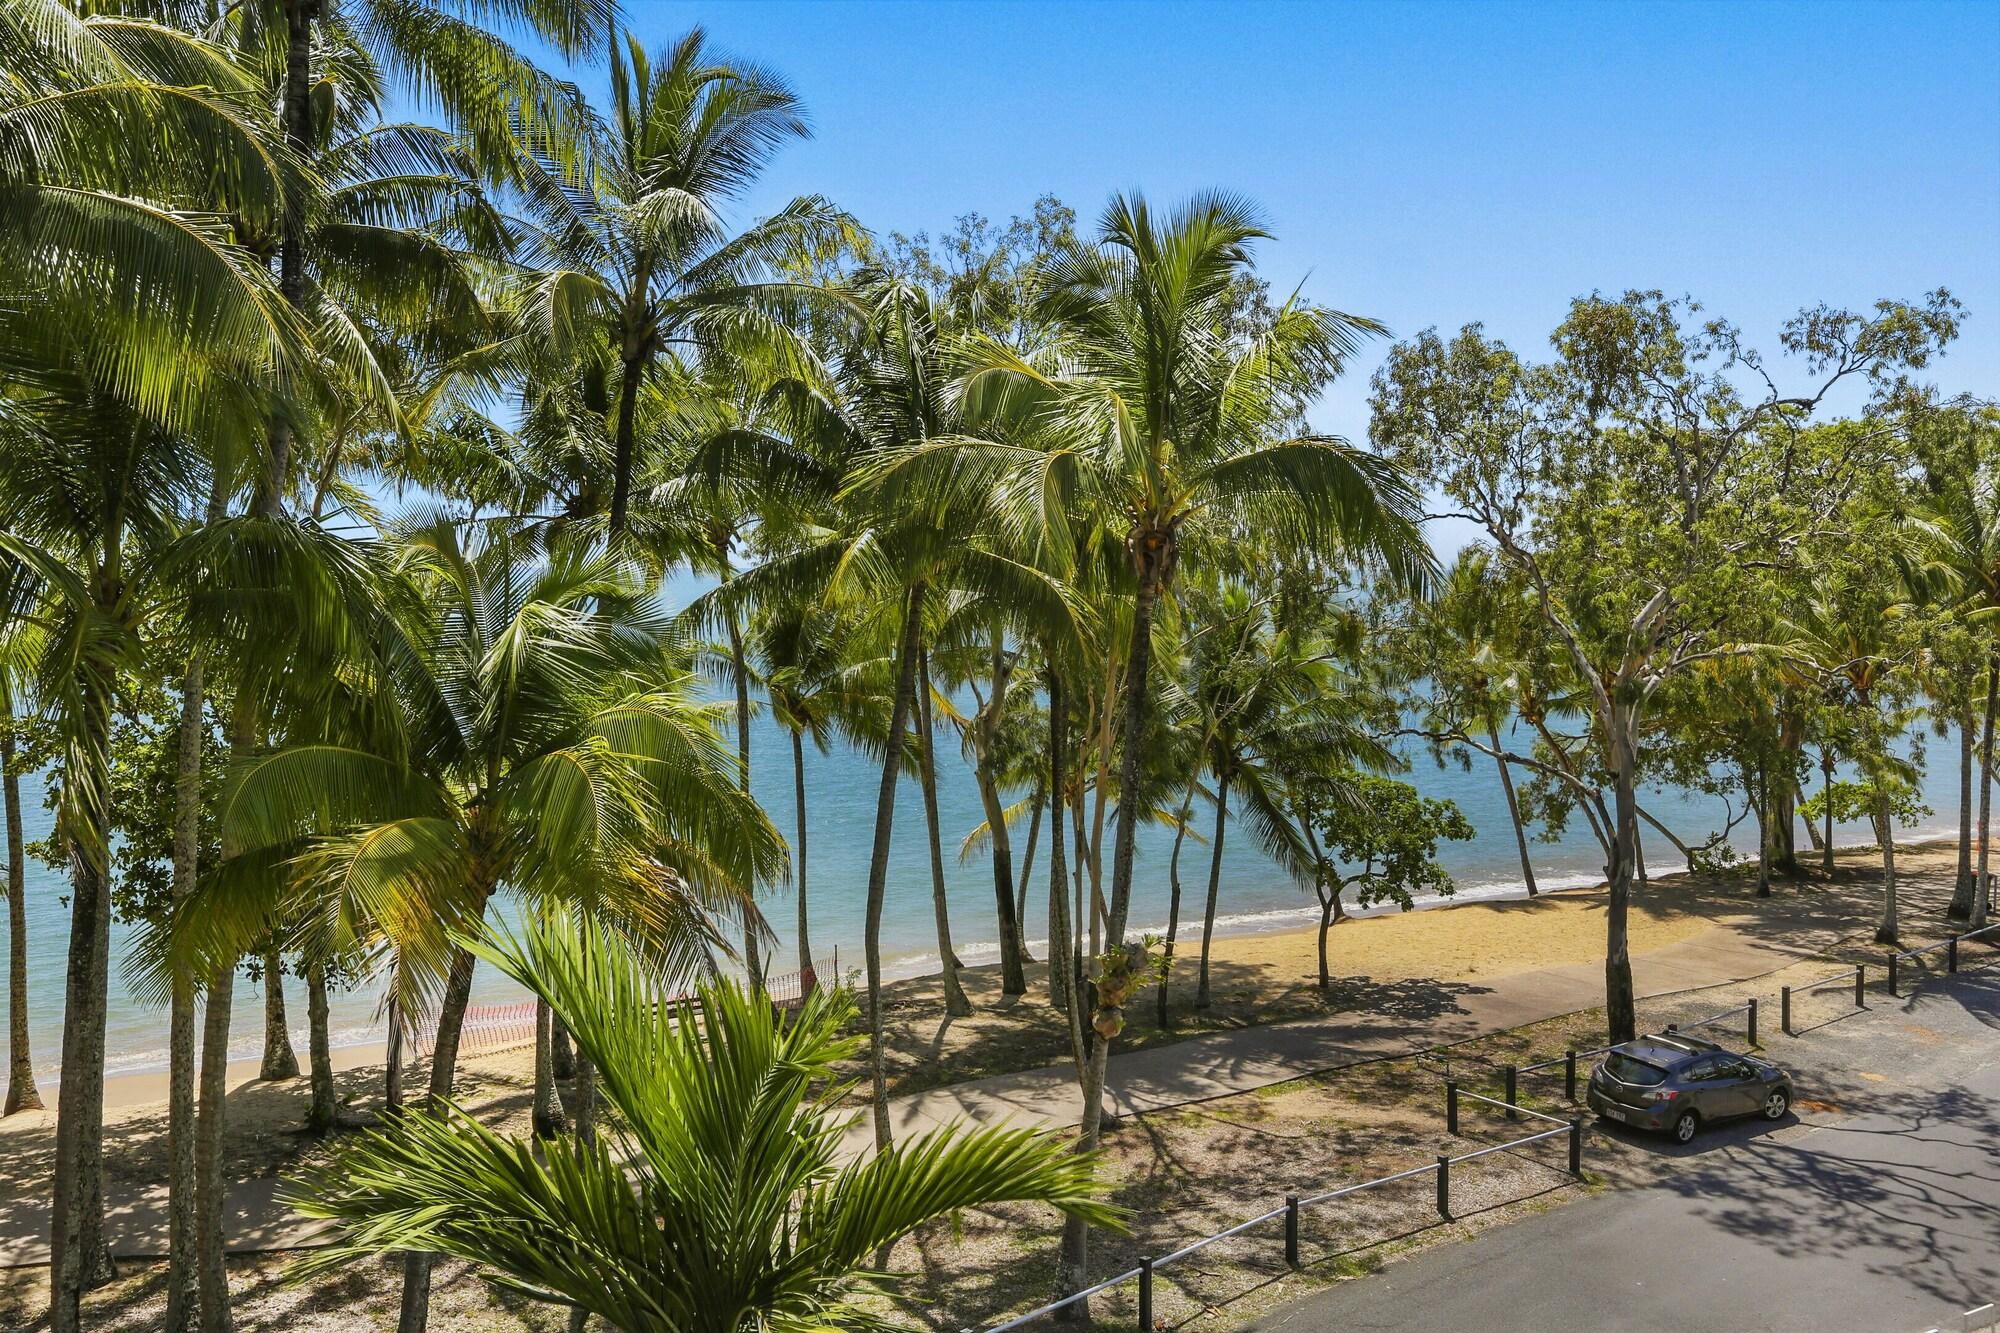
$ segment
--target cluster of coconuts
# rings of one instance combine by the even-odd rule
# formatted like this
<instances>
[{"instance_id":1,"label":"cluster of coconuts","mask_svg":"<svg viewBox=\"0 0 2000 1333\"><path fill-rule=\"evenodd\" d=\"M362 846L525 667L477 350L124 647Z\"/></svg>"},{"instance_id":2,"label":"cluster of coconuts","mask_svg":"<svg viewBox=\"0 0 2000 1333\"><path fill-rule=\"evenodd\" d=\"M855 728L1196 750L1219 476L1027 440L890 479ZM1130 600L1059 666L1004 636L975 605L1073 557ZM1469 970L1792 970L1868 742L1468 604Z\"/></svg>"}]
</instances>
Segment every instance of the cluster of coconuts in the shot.
<instances>
[{"instance_id":1,"label":"cluster of coconuts","mask_svg":"<svg viewBox=\"0 0 2000 1333\"><path fill-rule=\"evenodd\" d=\"M1125 1003L1147 974L1147 949L1143 943L1127 942L1120 950L1105 954L1099 961L1099 974L1096 980L1097 1007L1093 1016L1093 1027L1099 1036L1107 1040L1117 1037L1122 1031L1125 1021L1122 1010Z\"/></svg>"}]
</instances>

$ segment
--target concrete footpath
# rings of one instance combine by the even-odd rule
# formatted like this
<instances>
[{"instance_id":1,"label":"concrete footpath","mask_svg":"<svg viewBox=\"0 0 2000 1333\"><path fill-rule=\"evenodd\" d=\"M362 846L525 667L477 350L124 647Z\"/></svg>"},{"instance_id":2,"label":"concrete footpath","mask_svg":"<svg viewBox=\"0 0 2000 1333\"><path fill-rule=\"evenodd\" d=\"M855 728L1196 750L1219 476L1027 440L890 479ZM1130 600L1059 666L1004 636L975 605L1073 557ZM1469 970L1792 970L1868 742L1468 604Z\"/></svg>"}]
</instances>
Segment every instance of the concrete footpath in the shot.
<instances>
[{"instance_id":1,"label":"concrete footpath","mask_svg":"<svg viewBox=\"0 0 2000 1333\"><path fill-rule=\"evenodd\" d=\"M1534 1023L1601 1004L1603 968L1590 964L1559 967L1434 988L1424 1002L1206 1034L1166 1046L1112 1055L1107 1093L1121 1114L1139 1114L1252 1090L1320 1071L1404 1054ZM1807 957L1839 938L1839 927L1807 910L1791 921L1760 920L1754 937L1746 925L1722 924L1668 947L1633 957L1635 985L1641 998L1754 979ZM898 1140L957 1120L1057 1129L1075 1124L1082 1106L1073 1074L1067 1064L974 1080L892 1099L892 1123ZM279 1202L283 1181L261 1177L233 1186L228 1200L230 1248L234 1253L309 1246L317 1224L294 1215ZM167 1239L166 1188L162 1185L108 1199L107 1226L115 1255L134 1258L164 1256ZM0 1267L47 1263L47 1200L40 1196L0 1200ZM873 1141L866 1115L848 1132L847 1145L858 1154Z\"/></svg>"}]
</instances>

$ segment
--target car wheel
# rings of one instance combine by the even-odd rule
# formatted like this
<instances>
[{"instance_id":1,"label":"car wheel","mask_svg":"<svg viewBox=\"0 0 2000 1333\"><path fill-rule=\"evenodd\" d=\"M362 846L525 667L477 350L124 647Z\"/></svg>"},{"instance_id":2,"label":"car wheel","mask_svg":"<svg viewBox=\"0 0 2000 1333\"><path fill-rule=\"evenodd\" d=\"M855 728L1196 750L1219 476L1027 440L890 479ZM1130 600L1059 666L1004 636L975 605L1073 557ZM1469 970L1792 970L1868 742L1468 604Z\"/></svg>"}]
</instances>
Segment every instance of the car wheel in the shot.
<instances>
[{"instance_id":1,"label":"car wheel","mask_svg":"<svg viewBox=\"0 0 2000 1333\"><path fill-rule=\"evenodd\" d=\"M1774 1089L1765 1098L1762 1107L1762 1114L1765 1119L1772 1121L1782 1120L1789 1108L1789 1095L1784 1089Z\"/></svg>"},{"instance_id":2,"label":"car wheel","mask_svg":"<svg viewBox=\"0 0 2000 1333\"><path fill-rule=\"evenodd\" d=\"M1699 1118L1694 1111L1690 1110L1682 1113L1673 1123L1671 1133L1676 1142L1684 1144L1690 1142L1695 1136L1699 1127Z\"/></svg>"}]
</instances>

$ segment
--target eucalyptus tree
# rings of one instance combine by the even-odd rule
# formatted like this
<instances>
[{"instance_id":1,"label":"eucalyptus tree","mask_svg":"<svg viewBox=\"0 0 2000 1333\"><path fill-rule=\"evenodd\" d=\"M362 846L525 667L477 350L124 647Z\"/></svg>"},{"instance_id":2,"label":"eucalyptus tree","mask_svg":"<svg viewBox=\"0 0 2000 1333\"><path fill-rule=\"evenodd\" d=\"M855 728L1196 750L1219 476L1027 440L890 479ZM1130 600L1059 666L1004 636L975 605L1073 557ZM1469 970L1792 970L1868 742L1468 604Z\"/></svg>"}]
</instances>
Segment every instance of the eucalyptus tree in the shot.
<instances>
[{"instance_id":1,"label":"eucalyptus tree","mask_svg":"<svg viewBox=\"0 0 2000 1333\"><path fill-rule=\"evenodd\" d=\"M1233 329L1253 244L1266 235L1252 206L1225 194L1203 194L1162 218L1138 195L1113 198L1093 242L1060 247L1038 279L1037 319L1052 332L1049 355L1032 357L990 338L968 349L962 390L972 419L1016 422L1011 436L911 441L872 470L876 485L910 496L955 489L984 491L1016 539L1068 560L1080 519L1121 525L1134 601L1119 683L1120 732L1127 738L1147 735L1153 700L1153 627L1162 596L1171 596L1181 550L1192 531L1260 531L1279 543L1334 559L1378 559L1412 580L1423 578L1432 561L1417 530L1417 496L1394 464L1330 435L1294 429L1306 405L1341 372L1362 338L1381 331L1376 322L1293 299L1250 335ZM1104 940L1107 957L1123 949L1140 800L1118 805ZM1106 1041L1095 1043L1085 1081L1082 1150L1097 1142ZM1058 1287L1073 1291L1082 1283L1086 1244L1080 1223L1067 1225ZM1128 743L1119 754L1118 791L1140 791L1142 749Z\"/></svg>"},{"instance_id":2,"label":"eucalyptus tree","mask_svg":"<svg viewBox=\"0 0 2000 1333\"><path fill-rule=\"evenodd\" d=\"M371 1256L443 1251L479 1265L496 1287L599 1319L627 1333L730 1333L746 1327L795 1330L875 1326L879 1318L856 1301L856 1288L889 1287L872 1258L927 1221L1003 1201L1038 1202L1115 1227L1123 1215L1097 1198L1092 1159L1075 1157L1055 1139L1019 1129L943 1127L896 1147L850 1160L843 1150L836 1069L861 1043L843 1033L855 1015L846 990L822 988L782 1023L754 990L713 982L698 989L699 1016L644 957L613 934L564 922L536 922L525 935L475 943L478 954L556 1010L602 1078L618 1117L605 1142L509 1142L453 1106L370 1135L296 1194L303 1211L334 1223L334 1244L311 1259L307 1272L328 1272Z\"/></svg>"},{"instance_id":3,"label":"eucalyptus tree","mask_svg":"<svg viewBox=\"0 0 2000 1333\"><path fill-rule=\"evenodd\" d=\"M627 531L634 482L644 470L637 456L640 395L666 355L691 366L704 355L792 346L785 319L819 288L785 275L801 256L825 253L848 240L852 225L822 198L800 197L741 231L731 232L721 211L748 191L778 148L809 133L802 107L792 90L771 71L714 55L702 30L694 29L655 57L632 34L612 43L608 116L590 121L571 163L559 135L536 136L521 181L523 210L534 229L531 322L557 354L580 367L592 401L602 402L611 452L607 525L617 535Z\"/></svg>"},{"instance_id":4,"label":"eucalyptus tree","mask_svg":"<svg viewBox=\"0 0 2000 1333\"><path fill-rule=\"evenodd\" d=\"M1761 586L1844 506L1900 435L1889 402L1956 332L1958 306L1941 290L1914 304L1884 302L1867 315L1818 306L1786 323L1780 344L1804 361L1812 387L1797 394L1778 389L1759 353L1725 320L1698 321L1691 304L1641 292L1578 299L1554 335L1555 360L1531 367L1472 325L1447 342L1433 331L1397 348L1373 384L1373 436L1415 472L1435 479L1456 511L1478 525L1500 561L1530 589L1537 636L1587 698L1595 766L1610 777L1606 983L1608 1028L1613 1040L1629 1040L1637 1030L1625 923L1639 867L1638 777L1648 703L1662 683L1720 657L1759 651L1734 633L1737 607L1768 604ZM1834 388L1853 380L1870 387L1878 411L1862 422L1817 433L1806 428ZM1597 795L1573 775L1554 766L1541 770L1588 801Z\"/></svg>"}]
</instances>

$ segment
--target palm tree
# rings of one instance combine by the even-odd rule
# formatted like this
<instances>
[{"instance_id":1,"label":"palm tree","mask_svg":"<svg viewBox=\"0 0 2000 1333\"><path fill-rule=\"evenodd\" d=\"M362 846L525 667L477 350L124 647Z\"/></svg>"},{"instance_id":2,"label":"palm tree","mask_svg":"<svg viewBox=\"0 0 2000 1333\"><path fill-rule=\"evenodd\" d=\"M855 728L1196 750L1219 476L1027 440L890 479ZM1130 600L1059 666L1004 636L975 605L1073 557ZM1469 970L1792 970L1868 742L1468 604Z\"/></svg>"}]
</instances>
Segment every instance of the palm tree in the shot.
<instances>
[{"instance_id":1,"label":"palm tree","mask_svg":"<svg viewBox=\"0 0 2000 1333\"><path fill-rule=\"evenodd\" d=\"M1210 956L1231 793L1237 793L1260 847L1297 879L1311 880L1316 862L1304 831L1294 825L1284 798L1280 759L1306 749L1330 770L1360 764L1382 769L1396 768L1396 759L1360 725L1355 702L1362 692L1336 663L1341 655L1351 656L1359 646L1359 627L1327 616L1323 625L1285 625L1241 586L1226 586L1191 655L1190 711L1196 720L1202 756L1215 785L1216 822L1212 843L1196 1006L1210 1005Z\"/></svg>"},{"instance_id":2,"label":"palm tree","mask_svg":"<svg viewBox=\"0 0 2000 1333\"><path fill-rule=\"evenodd\" d=\"M808 737L823 755L836 733L875 752L885 743L888 659L866 651L853 623L828 606L762 608L749 636L755 672L769 699L773 717L791 737L796 827L791 859L795 883L798 966L804 989L812 989L814 961L810 940L807 893L808 815L804 745Z\"/></svg>"},{"instance_id":3,"label":"palm tree","mask_svg":"<svg viewBox=\"0 0 2000 1333\"><path fill-rule=\"evenodd\" d=\"M1898 790L1908 785L1907 766L1889 752L1890 743L1908 719L1884 708L1898 669L1908 656L1898 591L1875 569L1876 577L1833 582L1795 607L1785 626L1794 640L1790 651L1802 655L1827 683L1843 692L1851 704L1852 746L1863 772L1869 815L1881 853L1884 884L1883 906L1874 937L1878 943L1896 944L1900 935L1895 839L1895 800ZM1831 810L1833 792L1826 793Z\"/></svg>"},{"instance_id":4,"label":"palm tree","mask_svg":"<svg viewBox=\"0 0 2000 1333\"><path fill-rule=\"evenodd\" d=\"M0 701L6 711L0 726L0 786L4 786L4 809L7 864L8 966L8 1072L4 1106L0 1106L0 1115L12 1115L19 1111L41 1109L42 1103L35 1082L29 1037L27 985L27 952L25 904L25 861L17 738L18 716L14 707L13 690L5 681L5 668L0 666Z\"/></svg>"},{"instance_id":5,"label":"palm tree","mask_svg":"<svg viewBox=\"0 0 2000 1333\"><path fill-rule=\"evenodd\" d=\"M351 717L245 767L222 807L226 853L239 860L284 852L294 865L277 902L254 884L231 897L227 875L197 894L177 921L185 948L215 958L274 921L296 920L307 957L349 956L376 937L394 947L398 1009L438 1014L428 1093L433 1106L449 1098L475 955L450 941L452 927L473 928L503 887L532 905L580 910L628 933L665 964L692 967L715 941L711 917L749 914L748 886L778 872L783 846L761 812L736 786L709 711L685 698L686 684L664 677L659 623L636 608L645 592L628 565L572 542L543 547L496 529L480 535L441 523L407 533L399 554L418 593L405 648L391 650L398 715ZM405 1273L404 1328L422 1328L427 1310L429 1263L412 1256ZM588 1101L589 1070L579 1068L579 1098Z\"/></svg>"},{"instance_id":6,"label":"palm tree","mask_svg":"<svg viewBox=\"0 0 2000 1333\"><path fill-rule=\"evenodd\" d=\"M1990 408L1978 412L1960 411L1940 413L1927 424L1924 442L1936 457L1926 460L1924 479L1924 518L1933 533L1935 548L1919 569L1942 587L1943 599L1963 625L1985 641L1983 717L1979 731L1978 866L1974 876L1961 878L1949 906L1949 917L1980 927L1986 923L1992 897L1988 851L1996 710L2000 712L2000 644L1992 639L2000 616L2000 417Z\"/></svg>"},{"instance_id":7,"label":"palm tree","mask_svg":"<svg viewBox=\"0 0 2000 1333\"><path fill-rule=\"evenodd\" d=\"M1489 551L1468 546L1446 574L1435 598L1419 608L1420 618L1441 649L1426 665L1433 678L1433 699L1446 694L1445 683L1434 678L1446 672L1463 685L1460 700L1487 734L1510 820L1527 895L1537 896L1537 884L1511 768L1500 739L1500 721L1518 690L1518 667L1506 657L1508 589L1493 565Z\"/></svg>"},{"instance_id":8,"label":"palm tree","mask_svg":"<svg viewBox=\"0 0 2000 1333\"><path fill-rule=\"evenodd\" d=\"M1023 623L1051 626L1075 623L1077 610L1062 583L989 541L991 512L985 496L951 497L936 503L908 505L873 488L867 471L851 467L852 461L930 437L948 407L942 336L927 294L914 286L866 273L859 284L860 299L871 313L867 338L848 348L831 381L817 386L798 412L801 438L812 436L814 454L846 482L817 527L787 550L701 600L687 614L698 620L717 620L740 605L822 602L848 610L863 608L893 620L887 738L908 736L916 697L917 665L934 617L930 602L960 595L1006 609ZM890 1142L882 1035L880 928L884 909L897 786L907 744L885 744L870 860L864 942L869 991L871 1079L878 1147ZM1004 925L1012 915L1012 892L999 912Z\"/></svg>"},{"instance_id":9,"label":"palm tree","mask_svg":"<svg viewBox=\"0 0 2000 1333\"><path fill-rule=\"evenodd\" d=\"M325 1173L300 1187L295 1206L335 1225L335 1243L306 1266L321 1273L371 1255L443 1252L477 1263L505 1291L596 1315L624 1333L729 1333L745 1327L791 1330L873 1327L877 1321L850 1301L854 1287L884 1285L869 1258L928 1220L1003 1201L1041 1201L1100 1225L1116 1225L1119 1211L1094 1199L1093 1161L1029 1130L944 1128L844 1165L836 1066L861 1044L843 1033L855 1010L846 990L822 987L784 1023L753 992L725 982L703 985L693 1008L623 940L588 925L545 919L532 923L523 938L488 939L473 949L560 1014L601 1076L618 1121L597 1144L509 1142L451 1106L367 1136Z\"/></svg>"},{"instance_id":10,"label":"palm tree","mask_svg":"<svg viewBox=\"0 0 2000 1333\"><path fill-rule=\"evenodd\" d=\"M954 439L915 442L882 459L869 480L906 496L944 488L986 490L1013 532L1041 534L1049 550L1066 554L1077 515L1099 516L1123 526L1135 600L1121 687L1124 737L1146 736L1152 700L1152 629L1161 596L1171 594L1180 553L1191 529L1264 533L1326 557L1378 558L1409 579L1421 578L1433 562L1418 530L1417 495L1391 463L1332 436L1296 429L1306 404L1341 371L1361 338L1381 330L1373 321L1298 301L1288 302L1252 337L1234 333L1233 322L1253 243L1266 235L1250 205L1226 194L1204 194L1162 219L1138 196L1115 197L1101 220L1098 243L1062 249L1043 275L1038 314L1056 332L1054 358L1039 364L994 340L978 341L963 389L972 417L1005 417L1036 428L1049 446ZM1141 801L1126 800L1118 808L1105 936L1107 953L1122 949ZM1095 1044L1084 1090L1083 1149L1095 1146L1108 1041ZM1071 1292L1083 1284L1084 1232L1074 1219L1067 1227L1059 1287ZM1118 791L1138 792L1143 755L1129 743L1121 752Z\"/></svg>"},{"instance_id":11,"label":"palm tree","mask_svg":"<svg viewBox=\"0 0 2000 1333\"><path fill-rule=\"evenodd\" d=\"M580 174L554 156L562 141L549 135L524 170L524 205L544 253L529 302L534 323L558 354L581 365L599 392L611 428L612 460L608 523L613 534L625 532L635 475L640 395L664 353L742 352L791 341L779 318L819 289L774 275L795 255L827 249L847 239L850 227L844 216L816 197L801 197L741 232L730 234L719 211L747 191L779 146L809 133L798 99L777 76L760 67L718 59L695 28L655 60L632 34L612 46L609 119L590 128Z\"/></svg>"}]
</instances>

